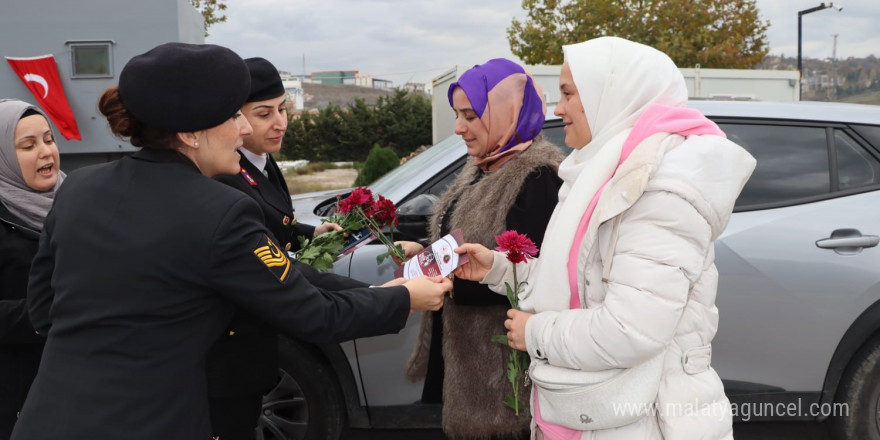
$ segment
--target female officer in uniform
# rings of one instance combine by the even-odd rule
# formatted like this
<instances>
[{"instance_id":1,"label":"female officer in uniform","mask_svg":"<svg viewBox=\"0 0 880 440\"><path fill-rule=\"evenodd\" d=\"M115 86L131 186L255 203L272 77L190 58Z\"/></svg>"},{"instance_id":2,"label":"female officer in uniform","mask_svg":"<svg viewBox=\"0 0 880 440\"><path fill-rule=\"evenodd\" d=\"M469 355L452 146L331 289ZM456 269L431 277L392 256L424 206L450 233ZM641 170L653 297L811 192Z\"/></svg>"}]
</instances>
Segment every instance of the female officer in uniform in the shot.
<instances>
[{"instance_id":1,"label":"female officer in uniform","mask_svg":"<svg viewBox=\"0 0 880 440\"><path fill-rule=\"evenodd\" d=\"M316 227L296 222L289 191L280 169L271 154L279 151L288 123L286 93L280 76L274 65L262 58L249 58L244 60L249 69L251 82L250 92L241 110L254 132L244 137L239 160L240 170L237 175L217 175L216 180L242 191L258 202L265 219L265 225L277 239L279 247L286 250L298 248L298 236L313 237L334 228L341 229L335 223L324 223ZM209 351L207 364L209 404L213 433L223 439L245 440L254 438L264 394L278 382L278 340L276 331L260 319L245 313L237 312L229 328ZM312 279L313 285L335 290L354 287L364 287L368 285L346 277L326 276L319 281ZM299 342L289 341L287 343L296 346Z\"/></svg>"},{"instance_id":2,"label":"female officer in uniform","mask_svg":"<svg viewBox=\"0 0 880 440\"><path fill-rule=\"evenodd\" d=\"M419 278L391 288L356 288L332 292L313 286L270 235L254 199L209 177L239 172L237 147L252 129L239 111L249 92L250 80L246 64L234 52L220 46L166 43L133 58L121 71L119 86L108 89L98 103L113 132L144 148L116 162L79 169L67 177L46 220L30 276L28 298L31 323L47 340L42 363L13 434L12 439L141 439L186 440L211 438L206 389L205 354L229 322L234 305L260 317L288 335L312 342L327 342L400 331L412 309L438 309L451 283L445 279Z\"/></svg>"}]
</instances>

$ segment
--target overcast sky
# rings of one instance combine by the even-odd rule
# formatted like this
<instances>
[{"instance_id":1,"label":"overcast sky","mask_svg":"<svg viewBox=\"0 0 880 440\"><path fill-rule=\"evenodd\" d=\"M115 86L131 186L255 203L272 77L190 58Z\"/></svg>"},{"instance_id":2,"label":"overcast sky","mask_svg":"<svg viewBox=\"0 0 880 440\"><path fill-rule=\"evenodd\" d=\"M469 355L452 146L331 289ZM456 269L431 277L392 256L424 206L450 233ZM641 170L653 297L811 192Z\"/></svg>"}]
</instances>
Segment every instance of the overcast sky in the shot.
<instances>
[{"instance_id":1,"label":"overcast sky","mask_svg":"<svg viewBox=\"0 0 880 440\"><path fill-rule=\"evenodd\" d=\"M506 31L514 17L525 18L520 0L227 0L227 22L213 25L206 42L230 47L244 57L261 56L273 62L279 69L298 74L305 72L328 70L358 70L400 85L409 81L430 83L432 79L455 65L469 66L497 57L505 57L520 61L510 52ZM837 34L837 58L880 56L880 0L844 0L833 4L843 6L842 12L828 9L803 15L803 57L808 58L828 58L832 56L833 34ZM769 20L768 36L771 54L797 55L797 12L821 4L816 0L757 0L762 20Z\"/></svg>"}]
</instances>

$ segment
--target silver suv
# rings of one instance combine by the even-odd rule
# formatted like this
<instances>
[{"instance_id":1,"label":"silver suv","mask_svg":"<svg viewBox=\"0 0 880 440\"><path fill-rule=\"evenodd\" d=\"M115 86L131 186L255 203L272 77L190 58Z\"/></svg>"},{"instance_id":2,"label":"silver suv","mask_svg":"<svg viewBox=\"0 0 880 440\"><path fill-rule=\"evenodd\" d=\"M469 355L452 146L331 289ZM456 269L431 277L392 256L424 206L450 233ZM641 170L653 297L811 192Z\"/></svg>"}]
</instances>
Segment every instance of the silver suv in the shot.
<instances>
[{"instance_id":1,"label":"silver suv","mask_svg":"<svg viewBox=\"0 0 880 440\"><path fill-rule=\"evenodd\" d=\"M839 439L880 439L880 248L876 247L880 230L880 106L801 102L788 103L695 101L691 104L719 124L729 137L757 158L756 170L740 196L728 227L716 244L716 262L720 277L717 300L721 322L714 342L713 361L733 405L735 420L830 420ZM345 426L364 428L410 428L439 427L440 407L419 403L423 383L409 383L402 370L414 344L420 316L414 313L400 334L356 340L339 345L316 347L283 340L281 380L276 390L266 396L260 435L277 439L340 438ZM465 146L456 135L437 144L369 186L398 205L401 221L395 239L423 238L433 199L442 194L465 162ZM380 245L368 245L336 263L334 271L376 285L391 278L395 267L389 260L377 266L375 256L383 251ZM295 196L294 205L302 221L316 223L331 210L336 195L345 190ZM547 119L544 135L561 146L564 135L560 120Z\"/></svg>"}]
</instances>

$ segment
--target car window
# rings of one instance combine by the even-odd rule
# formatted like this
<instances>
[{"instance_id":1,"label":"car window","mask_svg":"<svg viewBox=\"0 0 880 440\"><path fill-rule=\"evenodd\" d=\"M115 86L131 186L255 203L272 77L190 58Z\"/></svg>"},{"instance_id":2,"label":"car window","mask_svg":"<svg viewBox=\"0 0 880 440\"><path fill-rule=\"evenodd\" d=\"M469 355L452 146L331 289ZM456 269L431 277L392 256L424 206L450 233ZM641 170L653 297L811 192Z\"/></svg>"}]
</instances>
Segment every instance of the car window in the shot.
<instances>
[{"instance_id":1,"label":"car window","mask_svg":"<svg viewBox=\"0 0 880 440\"><path fill-rule=\"evenodd\" d=\"M868 142L872 144L875 152L880 152L880 126L872 125L852 125L852 128L860 135L865 138Z\"/></svg>"},{"instance_id":2,"label":"car window","mask_svg":"<svg viewBox=\"0 0 880 440\"><path fill-rule=\"evenodd\" d=\"M424 172L425 166L429 164L445 154L449 154L452 149L461 142L460 136L454 135L448 137L422 152L369 185L370 189L375 193L380 194L387 194L396 186L411 179L416 174L420 172Z\"/></svg>"},{"instance_id":3,"label":"car window","mask_svg":"<svg viewBox=\"0 0 880 440\"><path fill-rule=\"evenodd\" d=\"M724 123L719 125L731 140L748 150L757 160L756 168L737 201L737 207L788 202L829 193L831 188L830 181L828 150L825 129L821 127Z\"/></svg>"},{"instance_id":4,"label":"car window","mask_svg":"<svg viewBox=\"0 0 880 440\"><path fill-rule=\"evenodd\" d=\"M877 184L880 180L880 169L876 160L870 155L852 138L841 130L835 130L835 146L837 159L838 177L838 184L840 190L855 188Z\"/></svg>"},{"instance_id":5,"label":"car window","mask_svg":"<svg viewBox=\"0 0 880 440\"><path fill-rule=\"evenodd\" d=\"M451 185L463 168L465 161L463 160L455 163L455 168L434 182L432 182L428 188L423 192L441 197L444 194L448 186Z\"/></svg>"}]
</instances>

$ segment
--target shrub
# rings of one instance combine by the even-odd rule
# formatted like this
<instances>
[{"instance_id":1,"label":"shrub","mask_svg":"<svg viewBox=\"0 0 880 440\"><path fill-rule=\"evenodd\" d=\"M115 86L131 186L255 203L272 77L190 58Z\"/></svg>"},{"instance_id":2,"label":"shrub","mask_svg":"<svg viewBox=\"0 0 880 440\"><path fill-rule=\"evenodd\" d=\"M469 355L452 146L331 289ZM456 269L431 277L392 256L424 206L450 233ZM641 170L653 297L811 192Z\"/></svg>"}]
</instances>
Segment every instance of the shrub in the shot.
<instances>
[{"instance_id":1,"label":"shrub","mask_svg":"<svg viewBox=\"0 0 880 440\"><path fill-rule=\"evenodd\" d=\"M387 147L382 147L375 143L368 155L363 167L359 172L354 184L356 186L364 186L368 185L399 165L399 159L392 149Z\"/></svg>"}]
</instances>

